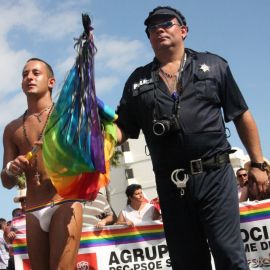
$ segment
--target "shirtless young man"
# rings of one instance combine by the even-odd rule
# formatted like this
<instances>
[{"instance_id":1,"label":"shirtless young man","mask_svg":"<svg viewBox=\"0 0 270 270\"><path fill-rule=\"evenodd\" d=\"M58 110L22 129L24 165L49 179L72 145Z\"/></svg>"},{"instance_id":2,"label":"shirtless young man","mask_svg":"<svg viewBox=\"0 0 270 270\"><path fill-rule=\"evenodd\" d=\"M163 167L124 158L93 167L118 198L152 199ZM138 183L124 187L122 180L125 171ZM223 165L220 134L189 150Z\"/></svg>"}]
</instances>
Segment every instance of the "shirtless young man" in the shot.
<instances>
[{"instance_id":1,"label":"shirtless young man","mask_svg":"<svg viewBox=\"0 0 270 270\"><path fill-rule=\"evenodd\" d=\"M27 61L23 69L22 76L22 88L27 98L28 107L24 114L18 118L12 121L6 126L3 137L4 150L3 169L1 173L2 183L4 187L10 189L16 185L17 180L16 176L24 172L26 177L27 185L26 210L27 235L28 251L32 269L37 270L75 269L77 252L79 247L82 222L82 207L79 202L63 200L57 193L44 168L41 150L29 161L25 156L33 147L38 141L42 140L42 134L49 116L53 108L53 104L51 94L55 81L54 75L51 67L44 60L33 58Z\"/></svg>"}]
</instances>

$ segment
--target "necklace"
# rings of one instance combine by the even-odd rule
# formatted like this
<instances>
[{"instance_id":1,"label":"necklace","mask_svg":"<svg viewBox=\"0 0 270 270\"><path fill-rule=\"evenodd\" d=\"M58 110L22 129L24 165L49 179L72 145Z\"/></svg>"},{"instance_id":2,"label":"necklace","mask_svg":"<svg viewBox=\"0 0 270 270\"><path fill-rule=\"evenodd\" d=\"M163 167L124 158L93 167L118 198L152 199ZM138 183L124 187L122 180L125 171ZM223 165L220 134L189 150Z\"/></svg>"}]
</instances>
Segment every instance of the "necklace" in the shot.
<instances>
[{"instance_id":1,"label":"necklace","mask_svg":"<svg viewBox=\"0 0 270 270\"><path fill-rule=\"evenodd\" d=\"M39 135L37 139L37 141L40 141L42 139L45 129L46 126L50 115L54 106L54 103L51 103L53 104L45 109L47 110L43 110L39 116L44 112L49 109L50 109L47 116L46 120ZM31 143L27 134L25 122L26 122L26 116L28 112L28 110L27 109L23 115L23 121L22 125L23 131L24 136L28 145L32 148L33 146ZM37 152L34 156L34 160L35 176L37 183L40 183L40 175L38 171L37 154ZM40 121L39 121L40 123L42 122Z\"/></svg>"},{"instance_id":2,"label":"necklace","mask_svg":"<svg viewBox=\"0 0 270 270\"><path fill-rule=\"evenodd\" d=\"M166 77L170 79L173 79L171 78L176 77L176 79L179 75L179 71L175 74L171 74L166 72L161 68L160 67L160 72Z\"/></svg>"},{"instance_id":3,"label":"necklace","mask_svg":"<svg viewBox=\"0 0 270 270\"><path fill-rule=\"evenodd\" d=\"M172 93L176 92L179 87L179 72L178 72L175 74L170 74L166 72L162 69L160 67L160 74L161 76L164 80L168 88L170 93Z\"/></svg>"},{"instance_id":4,"label":"necklace","mask_svg":"<svg viewBox=\"0 0 270 270\"><path fill-rule=\"evenodd\" d=\"M52 107L52 105L51 105L47 107L40 112L38 113L29 114L29 112L27 109L27 115L28 113L31 117L32 116L36 117L39 123L43 122L42 121L40 117L41 117L41 115Z\"/></svg>"},{"instance_id":5,"label":"necklace","mask_svg":"<svg viewBox=\"0 0 270 270\"><path fill-rule=\"evenodd\" d=\"M166 72L161 68L159 68L159 72L162 77L163 78L164 78L166 84L169 90L172 94L182 90L181 78L182 72L183 72L187 57L186 53L184 53L183 58L182 56L181 63L179 69L176 74L171 74Z\"/></svg>"}]
</instances>

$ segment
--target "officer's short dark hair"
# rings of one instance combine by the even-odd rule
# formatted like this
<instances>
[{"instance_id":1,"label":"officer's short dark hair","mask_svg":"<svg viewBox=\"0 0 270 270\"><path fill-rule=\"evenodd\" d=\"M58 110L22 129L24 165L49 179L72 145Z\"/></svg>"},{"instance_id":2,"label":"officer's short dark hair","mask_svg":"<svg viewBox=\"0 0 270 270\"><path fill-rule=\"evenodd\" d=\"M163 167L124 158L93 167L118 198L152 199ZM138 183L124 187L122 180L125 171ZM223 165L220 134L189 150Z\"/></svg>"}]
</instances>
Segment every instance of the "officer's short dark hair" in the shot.
<instances>
[{"instance_id":1,"label":"officer's short dark hair","mask_svg":"<svg viewBox=\"0 0 270 270\"><path fill-rule=\"evenodd\" d=\"M185 17L184 16L180 11L169 6L158 6L150 12L149 13L148 17L145 19L144 23L146 26L146 30L145 30L148 37L149 39L149 34L148 27L153 19L159 17L175 17L178 21L180 25L183 25L187 27L187 29L188 29Z\"/></svg>"}]
</instances>

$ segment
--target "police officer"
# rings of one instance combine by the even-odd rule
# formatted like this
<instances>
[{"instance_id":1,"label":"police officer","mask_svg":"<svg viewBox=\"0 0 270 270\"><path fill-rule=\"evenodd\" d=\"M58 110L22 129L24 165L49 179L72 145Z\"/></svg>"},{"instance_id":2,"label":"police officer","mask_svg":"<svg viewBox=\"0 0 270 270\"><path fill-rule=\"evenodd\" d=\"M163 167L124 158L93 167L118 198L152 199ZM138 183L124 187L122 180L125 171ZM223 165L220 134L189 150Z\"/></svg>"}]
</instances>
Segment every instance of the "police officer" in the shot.
<instances>
[{"instance_id":1,"label":"police officer","mask_svg":"<svg viewBox=\"0 0 270 270\"><path fill-rule=\"evenodd\" d=\"M236 180L229 159L230 145L226 138L222 109L225 121L234 121L239 134L250 156L252 163L249 178L255 180L261 193L265 191L267 178L257 128L226 61L217 55L206 53L200 53L184 47L184 40L188 33L185 17L177 10L167 6L154 8L145 21L146 32L155 54L154 60L145 66L135 70L127 80L117 113L119 117L117 123L119 130L118 137L120 144L127 138L137 138L141 129L144 133L151 156L163 218L164 226L173 269L202 269L206 270L211 269L209 246L213 255L217 270L248 269L239 228L239 213Z\"/></svg>"}]
</instances>

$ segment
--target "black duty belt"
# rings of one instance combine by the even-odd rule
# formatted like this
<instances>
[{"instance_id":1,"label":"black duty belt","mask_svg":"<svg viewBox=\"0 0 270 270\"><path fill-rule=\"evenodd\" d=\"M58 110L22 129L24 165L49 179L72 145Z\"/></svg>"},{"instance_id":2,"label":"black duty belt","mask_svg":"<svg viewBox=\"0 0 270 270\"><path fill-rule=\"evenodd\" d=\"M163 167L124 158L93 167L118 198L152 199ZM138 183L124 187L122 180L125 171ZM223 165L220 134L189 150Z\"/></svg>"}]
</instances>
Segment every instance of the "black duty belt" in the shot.
<instances>
[{"instance_id":1,"label":"black duty belt","mask_svg":"<svg viewBox=\"0 0 270 270\"><path fill-rule=\"evenodd\" d=\"M189 167L187 170L190 174L195 175L201 173L205 171L208 171L213 169L217 169L221 167L230 162L229 154L227 153L223 153L221 154L217 154L210 158L202 159L191 160L189 163Z\"/></svg>"},{"instance_id":2,"label":"black duty belt","mask_svg":"<svg viewBox=\"0 0 270 270\"><path fill-rule=\"evenodd\" d=\"M202 173L206 171L217 169L221 167L230 162L229 154L227 153L218 154L220 153L217 154L210 158L192 160L188 162L189 166L186 167L188 168L183 168L175 169L171 174L171 179L172 181L180 191L180 195L182 196L184 195L186 186L189 179L189 175L196 175Z\"/></svg>"},{"instance_id":3,"label":"black duty belt","mask_svg":"<svg viewBox=\"0 0 270 270\"><path fill-rule=\"evenodd\" d=\"M192 160L190 160L184 168L182 168L176 169L188 174L195 175L207 171L220 168L221 167L230 162L229 154L227 152L225 153L219 153L215 155L210 158L204 158Z\"/></svg>"}]
</instances>

